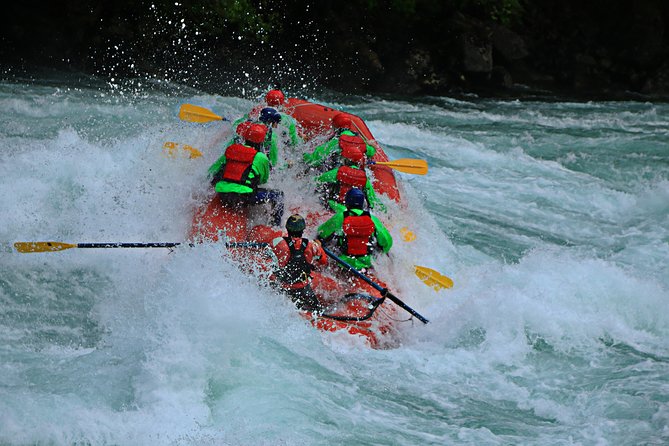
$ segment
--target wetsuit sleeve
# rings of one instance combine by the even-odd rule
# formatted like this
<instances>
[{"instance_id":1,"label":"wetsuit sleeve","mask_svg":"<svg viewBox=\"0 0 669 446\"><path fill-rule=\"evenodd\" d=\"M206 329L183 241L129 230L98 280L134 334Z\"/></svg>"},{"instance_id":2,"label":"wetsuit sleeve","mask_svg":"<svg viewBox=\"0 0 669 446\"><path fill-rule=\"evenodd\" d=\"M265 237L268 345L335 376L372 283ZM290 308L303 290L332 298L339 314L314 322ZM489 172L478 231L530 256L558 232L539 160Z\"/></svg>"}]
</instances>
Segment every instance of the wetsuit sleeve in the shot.
<instances>
[{"instance_id":1,"label":"wetsuit sleeve","mask_svg":"<svg viewBox=\"0 0 669 446\"><path fill-rule=\"evenodd\" d=\"M338 168L335 168L320 175L315 179L316 183L334 183L338 180L337 179Z\"/></svg>"},{"instance_id":2,"label":"wetsuit sleeve","mask_svg":"<svg viewBox=\"0 0 669 446\"><path fill-rule=\"evenodd\" d=\"M376 236L377 242L382 249L384 253L388 253L393 243L392 237L388 231L380 220L374 216L371 216L371 218L374 223L376 231Z\"/></svg>"},{"instance_id":3,"label":"wetsuit sleeve","mask_svg":"<svg viewBox=\"0 0 669 446\"><path fill-rule=\"evenodd\" d=\"M326 240L332 237L336 232L342 228L343 222L343 212L339 212L334 215L328 220L318 227L318 237L321 239Z\"/></svg>"},{"instance_id":4,"label":"wetsuit sleeve","mask_svg":"<svg viewBox=\"0 0 669 446\"><path fill-rule=\"evenodd\" d=\"M209 167L208 172L209 176L213 178L220 170L222 167L226 162L225 151L222 156L213 164Z\"/></svg>"},{"instance_id":5,"label":"wetsuit sleeve","mask_svg":"<svg viewBox=\"0 0 669 446\"><path fill-rule=\"evenodd\" d=\"M385 211L385 207L380 203L373 188L371 181L367 180L365 187L365 192L367 197L368 203L370 208L374 208L377 207Z\"/></svg>"},{"instance_id":6,"label":"wetsuit sleeve","mask_svg":"<svg viewBox=\"0 0 669 446\"><path fill-rule=\"evenodd\" d=\"M333 138L325 143L317 146L311 154L305 153L303 156L304 161L311 166L315 167L321 165L330 153L335 150L338 145L338 138Z\"/></svg>"},{"instance_id":7,"label":"wetsuit sleeve","mask_svg":"<svg viewBox=\"0 0 669 446\"><path fill-rule=\"evenodd\" d=\"M273 166L277 166L278 158L278 136L276 132L272 132L272 135L270 141L269 156L269 160L272 165Z\"/></svg>"},{"instance_id":8,"label":"wetsuit sleeve","mask_svg":"<svg viewBox=\"0 0 669 446\"><path fill-rule=\"evenodd\" d=\"M372 158L376 153L376 149L372 146L368 144L366 146L366 155L368 158Z\"/></svg>"},{"instance_id":9,"label":"wetsuit sleeve","mask_svg":"<svg viewBox=\"0 0 669 446\"><path fill-rule=\"evenodd\" d=\"M298 135L297 129L297 125L296 121L292 116L282 113L281 116L281 121L280 125L282 125L288 129L288 134L290 138L290 146L297 146L302 142L300 137Z\"/></svg>"},{"instance_id":10,"label":"wetsuit sleeve","mask_svg":"<svg viewBox=\"0 0 669 446\"><path fill-rule=\"evenodd\" d=\"M258 184L264 184L269 180L270 168L269 160L265 154L261 152L258 152L253 159L252 168L258 176Z\"/></svg>"}]
</instances>

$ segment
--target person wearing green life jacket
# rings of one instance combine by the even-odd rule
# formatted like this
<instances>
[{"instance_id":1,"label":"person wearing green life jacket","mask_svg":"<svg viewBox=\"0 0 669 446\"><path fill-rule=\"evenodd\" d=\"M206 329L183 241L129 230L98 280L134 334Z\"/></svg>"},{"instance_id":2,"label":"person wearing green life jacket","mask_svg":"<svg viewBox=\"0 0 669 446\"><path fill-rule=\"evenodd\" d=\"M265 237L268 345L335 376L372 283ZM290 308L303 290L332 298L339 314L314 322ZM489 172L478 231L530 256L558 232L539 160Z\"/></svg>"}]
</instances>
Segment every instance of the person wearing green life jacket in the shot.
<instances>
[{"instance_id":1,"label":"person wearing green life jacket","mask_svg":"<svg viewBox=\"0 0 669 446\"><path fill-rule=\"evenodd\" d=\"M346 194L353 188L357 188L363 191L368 207L373 208L378 205L378 207L383 208L376 195L371 182L368 177L365 170L366 158L365 154L360 147L352 144L340 143L342 147L341 158L343 165L334 168L318 176L315 180L317 184L317 189L322 195L324 200L328 202L330 208L336 211L344 205Z\"/></svg>"},{"instance_id":2,"label":"person wearing green life jacket","mask_svg":"<svg viewBox=\"0 0 669 446\"><path fill-rule=\"evenodd\" d=\"M265 101L268 107L274 108L280 113L281 119L278 131L280 139L284 141L291 147L296 147L302 143L302 140L299 135L297 120L285 112L286 99L282 91L277 89L272 89L265 96Z\"/></svg>"},{"instance_id":3,"label":"person wearing green life jacket","mask_svg":"<svg viewBox=\"0 0 669 446\"><path fill-rule=\"evenodd\" d=\"M222 156L210 167L208 172L215 189L224 205L234 207L269 203L271 210L271 223L275 226L279 226L283 215L284 205L284 196L282 191L265 189L258 187L268 182L270 173L270 164L266 155L260 150L262 144L265 140L268 129L265 125L250 123L241 123L237 130L243 139L243 143L235 142L229 145Z\"/></svg>"},{"instance_id":4,"label":"person wearing green life jacket","mask_svg":"<svg viewBox=\"0 0 669 446\"><path fill-rule=\"evenodd\" d=\"M342 144L356 145L362 149L368 158L372 158L376 154L376 149L372 146L366 143L357 133L352 130L355 127L350 115L346 113L339 113L332 119L332 125L334 130L334 134L332 138L326 142L318 146L310 153L304 153L303 158L304 162L311 167L317 168L323 171L328 170L336 166L338 162L337 158L342 150Z\"/></svg>"},{"instance_id":5,"label":"person wearing green life jacket","mask_svg":"<svg viewBox=\"0 0 669 446\"><path fill-rule=\"evenodd\" d=\"M340 258L359 271L372 268L373 254L379 250L387 254L391 248L393 243L392 236L379 219L363 209L365 200L363 192L359 189L353 188L346 194L345 203L346 208L339 211L318 228L318 238L322 243L326 243L335 238L336 245L341 253Z\"/></svg>"}]
</instances>

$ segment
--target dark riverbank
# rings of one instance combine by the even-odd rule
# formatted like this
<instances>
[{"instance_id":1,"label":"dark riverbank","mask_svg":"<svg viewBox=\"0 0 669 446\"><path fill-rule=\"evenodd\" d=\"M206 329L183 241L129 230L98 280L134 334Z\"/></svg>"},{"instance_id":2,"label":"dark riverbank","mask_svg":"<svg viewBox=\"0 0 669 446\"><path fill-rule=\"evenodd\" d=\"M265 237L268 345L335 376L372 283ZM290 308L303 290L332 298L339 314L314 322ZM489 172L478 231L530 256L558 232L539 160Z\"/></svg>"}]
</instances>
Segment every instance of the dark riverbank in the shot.
<instances>
[{"instance_id":1,"label":"dark riverbank","mask_svg":"<svg viewBox=\"0 0 669 446\"><path fill-rule=\"evenodd\" d=\"M416 95L476 95L500 97L558 96L582 99L621 99L666 100L669 96L669 2L658 0L625 1L525 0L432 0L283 2L227 0L178 2L121 0L111 3L72 0L46 2L34 10L14 3L7 7L11 23L0 31L0 60L4 78L31 71L37 67L83 72L111 79L145 78L182 83L213 92L252 95L255 90L277 85L290 90L311 90L323 87L346 92Z\"/></svg>"}]
</instances>

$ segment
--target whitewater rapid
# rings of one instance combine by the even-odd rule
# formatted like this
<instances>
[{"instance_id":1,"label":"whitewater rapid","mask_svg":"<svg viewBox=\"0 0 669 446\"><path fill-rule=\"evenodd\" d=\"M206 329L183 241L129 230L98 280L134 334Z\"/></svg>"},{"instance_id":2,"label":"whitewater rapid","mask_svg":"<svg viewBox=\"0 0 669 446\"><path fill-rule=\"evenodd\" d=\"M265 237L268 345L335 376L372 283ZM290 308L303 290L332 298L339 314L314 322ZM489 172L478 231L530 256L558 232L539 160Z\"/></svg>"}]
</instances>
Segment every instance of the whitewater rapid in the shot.
<instances>
[{"instance_id":1,"label":"whitewater rapid","mask_svg":"<svg viewBox=\"0 0 669 446\"><path fill-rule=\"evenodd\" d=\"M99 86L0 83L0 102L7 118L0 123L1 210L0 341L0 440L1 444L401 444L662 444L669 441L669 199L668 108L667 104L462 100L431 98L409 101L393 98L355 98L345 103L329 96L308 98L361 115L391 158L427 158L431 170L426 177L398 176L407 205L391 225L396 247L380 267L392 273L397 295L430 319L431 324L408 323L401 348L376 352L345 338L321 334L299 317L288 302L244 276L225 257L225 248L217 244L162 250L72 250L45 254L17 254L10 248L14 241L49 240L76 242L184 241L191 222L193 208L210 193L205 171L229 136L229 122L195 126L175 118L180 103L200 104L233 119L247 111L254 101L167 88L128 93ZM413 263L432 267L454 279L454 289L436 293L410 274ZM168 141L191 145L203 151L203 158L167 157L162 146ZM415 242L403 242L399 230L406 226L418 236Z\"/></svg>"}]
</instances>

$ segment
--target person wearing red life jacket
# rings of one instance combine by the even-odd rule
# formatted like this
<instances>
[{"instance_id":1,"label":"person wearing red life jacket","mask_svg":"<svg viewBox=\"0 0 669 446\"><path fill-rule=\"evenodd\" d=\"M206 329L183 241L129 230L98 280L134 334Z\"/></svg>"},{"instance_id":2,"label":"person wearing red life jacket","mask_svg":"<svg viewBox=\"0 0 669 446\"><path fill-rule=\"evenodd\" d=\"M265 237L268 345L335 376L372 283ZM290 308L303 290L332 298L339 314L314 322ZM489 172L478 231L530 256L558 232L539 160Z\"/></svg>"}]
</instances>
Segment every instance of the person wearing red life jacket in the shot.
<instances>
[{"instance_id":1,"label":"person wearing red life jacket","mask_svg":"<svg viewBox=\"0 0 669 446\"><path fill-rule=\"evenodd\" d=\"M278 162L279 142L278 134L274 131L278 122L280 122L281 116L277 111L271 108L263 108L255 120L250 118L248 114L238 119L232 124L232 128L235 129L235 134L228 143L228 146L236 142L244 142L243 136L239 133L244 131L250 124L255 123L263 124L268 130L266 134L265 141L260 145L259 149L268 156L270 163L270 167L276 167Z\"/></svg>"},{"instance_id":2,"label":"person wearing red life jacket","mask_svg":"<svg viewBox=\"0 0 669 446\"><path fill-rule=\"evenodd\" d=\"M304 218L297 213L289 217L285 225L288 235L284 237L276 237L271 244L271 248L277 257L278 267L273 273L272 278L276 287L289 296L298 308L311 311L321 309L320 302L311 287L312 277L311 273L314 268L321 267L327 264L327 258L318 240L312 241L302 237L306 224Z\"/></svg>"},{"instance_id":3,"label":"person wearing red life jacket","mask_svg":"<svg viewBox=\"0 0 669 446\"><path fill-rule=\"evenodd\" d=\"M368 158L372 158L376 153L376 149L372 146L368 144L354 131L355 127L351 115L344 113L339 113L333 117L332 122L334 133L332 138L326 142L318 146L310 153L303 154L303 161L312 167L324 170L328 170L339 164L337 157L344 150L343 145L353 145L359 147L365 154Z\"/></svg>"},{"instance_id":4,"label":"person wearing red life jacket","mask_svg":"<svg viewBox=\"0 0 669 446\"><path fill-rule=\"evenodd\" d=\"M379 219L363 209L365 200L364 193L359 189L353 188L346 194L345 201L346 208L339 211L318 228L318 240L328 242L334 238L343 260L358 270L366 270L372 267L373 253L380 251L388 253L393 243L392 237L387 229Z\"/></svg>"},{"instance_id":5,"label":"person wearing red life jacket","mask_svg":"<svg viewBox=\"0 0 669 446\"><path fill-rule=\"evenodd\" d=\"M317 189L322 193L324 198L332 209L339 207L334 203L338 203L343 206L346 194L353 188L357 188L363 191L369 208L373 208L379 203L371 182L368 178L365 170L366 158L364 151L360 146L353 144L349 144L344 141L340 141L341 150L341 161L343 165L334 168L322 174L315 179L317 185Z\"/></svg>"},{"instance_id":6,"label":"person wearing red life jacket","mask_svg":"<svg viewBox=\"0 0 669 446\"><path fill-rule=\"evenodd\" d=\"M212 179L211 181L224 204L232 206L249 205L269 203L271 208L271 223L276 226L280 225L283 213L284 199L282 191L265 189L258 187L269 180L270 164L266 155L260 150L268 130L266 126L249 122L238 125L238 132L243 139L244 143L234 142L227 147L223 155L210 167L208 172Z\"/></svg>"}]
</instances>

